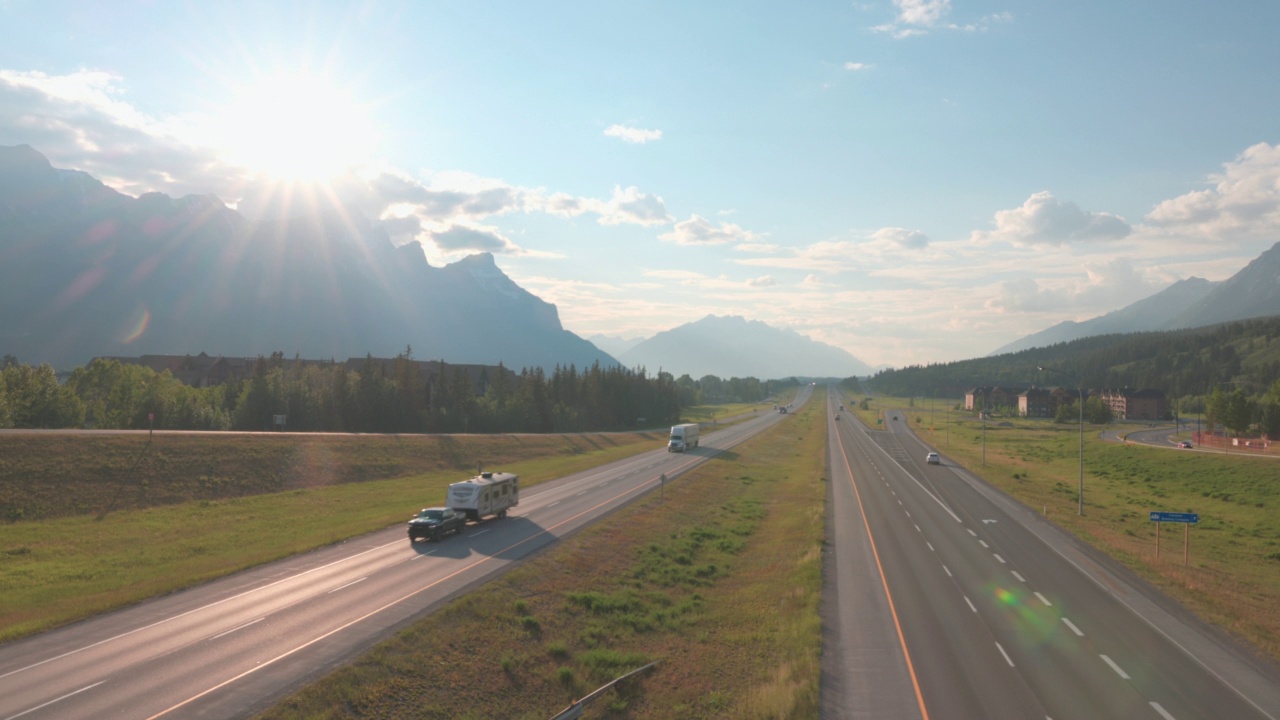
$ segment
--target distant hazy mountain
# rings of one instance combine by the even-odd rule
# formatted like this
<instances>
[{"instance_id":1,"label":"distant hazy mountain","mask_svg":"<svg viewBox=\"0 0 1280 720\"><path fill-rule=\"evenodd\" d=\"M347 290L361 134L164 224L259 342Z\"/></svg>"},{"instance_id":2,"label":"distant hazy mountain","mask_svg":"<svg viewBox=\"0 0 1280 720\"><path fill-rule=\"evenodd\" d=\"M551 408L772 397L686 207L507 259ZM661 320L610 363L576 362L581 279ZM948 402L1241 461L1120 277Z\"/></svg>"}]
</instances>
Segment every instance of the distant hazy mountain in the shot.
<instances>
[{"instance_id":1,"label":"distant hazy mountain","mask_svg":"<svg viewBox=\"0 0 1280 720\"><path fill-rule=\"evenodd\" d=\"M651 375L661 370L677 376L688 374L696 379L710 374L720 377L755 377L763 380L791 377L845 377L870 374L871 368L844 350L812 340L793 331L775 329L764 323L734 316L722 317L710 315L702 319L658 334L621 354L618 359L629 367L643 366Z\"/></svg>"},{"instance_id":2,"label":"distant hazy mountain","mask_svg":"<svg viewBox=\"0 0 1280 720\"><path fill-rule=\"evenodd\" d=\"M1084 322L1063 322L999 348L991 354L998 355L1082 338L1108 334L1184 329L1258 317L1280 315L1280 243L1277 243L1229 279L1218 282L1193 277L1175 283L1157 294L1121 309Z\"/></svg>"},{"instance_id":3,"label":"distant hazy mountain","mask_svg":"<svg viewBox=\"0 0 1280 720\"><path fill-rule=\"evenodd\" d=\"M1105 315L1082 322L1065 321L1047 329L1022 338L994 351L992 355L1004 354L1099 335L1155 330L1164 328L1179 315L1206 297L1218 283L1199 278L1193 277L1175 283L1157 294Z\"/></svg>"},{"instance_id":4,"label":"distant hazy mountain","mask_svg":"<svg viewBox=\"0 0 1280 720\"><path fill-rule=\"evenodd\" d=\"M1180 313L1162 329L1176 329L1196 327L1243 319L1280 315L1280 243L1276 243L1234 276L1218 284L1203 298Z\"/></svg>"},{"instance_id":5,"label":"distant hazy mountain","mask_svg":"<svg viewBox=\"0 0 1280 720\"><path fill-rule=\"evenodd\" d=\"M616 359L561 327L556 308L515 285L496 265L491 254L475 255L442 268L430 267L417 243L395 248L380 227L348 212L310 215L252 224L211 195L175 199L154 192L135 199L112 190L85 173L53 169L43 155L27 146L0 147L0 349L26 363L49 363L61 369L80 365L95 356L199 353L249 357L280 351L291 357L343 359L362 355L393 356L411 346L415 358L460 363L505 364L513 370L534 366L616 364Z\"/></svg>"},{"instance_id":6,"label":"distant hazy mountain","mask_svg":"<svg viewBox=\"0 0 1280 720\"><path fill-rule=\"evenodd\" d=\"M640 343L644 341L644 337L627 338L615 336L610 336L602 334L594 334L584 338L597 347L615 357L619 357Z\"/></svg>"}]
</instances>

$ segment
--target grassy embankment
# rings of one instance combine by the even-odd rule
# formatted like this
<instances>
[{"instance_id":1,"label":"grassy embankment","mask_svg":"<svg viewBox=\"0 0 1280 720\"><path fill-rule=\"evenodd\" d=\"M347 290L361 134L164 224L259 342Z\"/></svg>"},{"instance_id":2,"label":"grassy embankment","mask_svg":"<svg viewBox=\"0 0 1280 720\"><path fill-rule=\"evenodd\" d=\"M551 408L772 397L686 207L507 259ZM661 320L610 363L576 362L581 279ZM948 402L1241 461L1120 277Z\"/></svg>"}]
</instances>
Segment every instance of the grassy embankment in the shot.
<instances>
[{"instance_id":1,"label":"grassy embankment","mask_svg":"<svg viewBox=\"0 0 1280 720\"><path fill-rule=\"evenodd\" d=\"M985 466L982 460L982 421L950 411L940 401L931 412L928 406L910 408L906 399L877 398L859 415L872 429L883 410L905 411L914 430L940 452L1113 557L1187 606L1201 617L1248 641L1269 657L1280 660L1280 478L1280 461L1237 454L1180 450L1118 444L1099 439L1103 427L1085 424L1084 516L1078 515L1079 459L1079 425L1017 418L993 418L986 423ZM1184 526L1161 523L1160 558L1156 558L1156 524L1149 521L1149 511L1197 512L1202 520L1190 528L1190 565L1183 566Z\"/></svg>"},{"instance_id":2,"label":"grassy embankment","mask_svg":"<svg viewBox=\"0 0 1280 720\"><path fill-rule=\"evenodd\" d=\"M448 483L473 475L477 464L519 473L526 487L658 447L665 442L665 433L624 434L463 436L223 435L158 434L148 443L146 436L0 435L0 586L0 641L28 634L404 521L421 506L442 503Z\"/></svg>"},{"instance_id":3,"label":"grassy embankment","mask_svg":"<svg viewBox=\"0 0 1280 720\"><path fill-rule=\"evenodd\" d=\"M589 710L589 717L652 718L817 718L821 635L819 615L823 529L825 433L821 403L812 403L797 416L666 486L664 499L653 493L387 640L358 661L288 699L263 716L270 719L372 717L459 718L546 718L613 678L656 659L660 663L648 673L611 690Z\"/></svg>"}]
</instances>

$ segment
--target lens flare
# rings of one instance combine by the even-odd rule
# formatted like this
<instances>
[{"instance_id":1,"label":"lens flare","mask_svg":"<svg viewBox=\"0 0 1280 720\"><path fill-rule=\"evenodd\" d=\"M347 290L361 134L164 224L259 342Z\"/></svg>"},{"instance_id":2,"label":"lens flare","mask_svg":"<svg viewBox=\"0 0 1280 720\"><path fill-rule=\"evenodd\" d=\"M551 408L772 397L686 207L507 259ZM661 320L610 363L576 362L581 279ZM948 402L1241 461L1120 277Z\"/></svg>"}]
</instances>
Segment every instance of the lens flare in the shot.
<instances>
[{"instance_id":1,"label":"lens flare","mask_svg":"<svg viewBox=\"0 0 1280 720\"><path fill-rule=\"evenodd\" d=\"M151 315L148 309L144 307L139 315L137 320L129 333L121 340L126 344L130 344L142 336L146 331L151 319Z\"/></svg>"}]
</instances>

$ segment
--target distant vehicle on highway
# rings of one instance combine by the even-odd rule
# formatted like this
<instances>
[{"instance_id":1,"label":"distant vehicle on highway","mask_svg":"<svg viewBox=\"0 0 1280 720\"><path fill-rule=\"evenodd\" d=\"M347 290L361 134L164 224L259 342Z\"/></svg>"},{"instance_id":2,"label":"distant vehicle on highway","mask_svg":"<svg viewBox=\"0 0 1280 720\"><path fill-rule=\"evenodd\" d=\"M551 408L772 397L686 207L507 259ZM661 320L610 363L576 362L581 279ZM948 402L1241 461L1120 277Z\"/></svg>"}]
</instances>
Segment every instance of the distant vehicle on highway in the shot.
<instances>
[{"instance_id":1,"label":"distant vehicle on highway","mask_svg":"<svg viewBox=\"0 0 1280 720\"><path fill-rule=\"evenodd\" d=\"M683 452L698 447L699 443L699 425L695 423L689 423L673 426L670 431L668 447L668 452Z\"/></svg>"},{"instance_id":2,"label":"distant vehicle on highway","mask_svg":"<svg viewBox=\"0 0 1280 720\"><path fill-rule=\"evenodd\" d=\"M936 452L929 452L926 457L927 464L940 465L941 463L939 454Z\"/></svg>"},{"instance_id":3,"label":"distant vehicle on highway","mask_svg":"<svg viewBox=\"0 0 1280 720\"><path fill-rule=\"evenodd\" d=\"M1193 447L1192 443L1188 441L1180 441L1177 445L1177 447L1182 448L1186 448L1188 449Z\"/></svg>"},{"instance_id":4,"label":"distant vehicle on highway","mask_svg":"<svg viewBox=\"0 0 1280 720\"><path fill-rule=\"evenodd\" d=\"M466 519L464 515L449 508L439 507L424 508L413 518L408 523L408 535L411 543L416 542L418 538L425 538L430 540L437 541L444 535L451 532L456 533L461 533L465 527Z\"/></svg>"},{"instance_id":5,"label":"distant vehicle on highway","mask_svg":"<svg viewBox=\"0 0 1280 720\"><path fill-rule=\"evenodd\" d=\"M499 518L504 518L509 508L518 505L518 476L512 473L492 472L484 472L469 480L450 484L447 504L450 509L463 514L466 518L477 522L486 517L495 515Z\"/></svg>"},{"instance_id":6,"label":"distant vehicle on highway","mask_svg":"<svg viewBox=\"0 0 1280 720\"><path fill-rule=\"evenodd\" d=\"M837 414L833 417L836 421L840 420L840 416L841 415Z\"/></svg>"}]
</instances>

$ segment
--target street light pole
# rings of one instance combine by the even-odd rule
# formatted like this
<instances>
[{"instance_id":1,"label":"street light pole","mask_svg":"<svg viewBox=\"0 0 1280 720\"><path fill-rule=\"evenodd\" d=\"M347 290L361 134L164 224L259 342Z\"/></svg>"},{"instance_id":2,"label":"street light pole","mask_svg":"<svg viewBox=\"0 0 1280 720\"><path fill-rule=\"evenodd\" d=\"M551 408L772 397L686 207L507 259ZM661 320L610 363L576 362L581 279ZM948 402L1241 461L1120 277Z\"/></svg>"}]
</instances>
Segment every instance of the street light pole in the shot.
<instances>
[{"instance_id":1,"label":"street light pole","mask_svg":"<svg viewBox=\"0 0 1280 720\"><path fill-rule=\"evenodd\" d=\"M1084 504L1083 499L1084 477L1083 455L1084 449L1084 400L1082 382L1079 378L1062 371L1039 365L1038 370L1059 374L1076 382L1079 398L1079 469L1078 492L1078 515L1083 516L1083 510Z\"/></svg>"}]
</instances>

